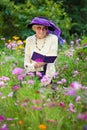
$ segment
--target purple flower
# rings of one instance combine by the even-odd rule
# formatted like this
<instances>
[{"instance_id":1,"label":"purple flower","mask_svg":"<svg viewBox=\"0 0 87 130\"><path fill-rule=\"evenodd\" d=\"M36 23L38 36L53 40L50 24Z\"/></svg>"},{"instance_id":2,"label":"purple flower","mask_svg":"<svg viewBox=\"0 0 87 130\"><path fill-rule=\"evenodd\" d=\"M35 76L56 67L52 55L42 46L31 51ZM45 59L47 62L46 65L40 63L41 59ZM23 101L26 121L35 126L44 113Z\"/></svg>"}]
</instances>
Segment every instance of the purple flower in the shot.
<instances>
[{"instance_id":1,"label":"purple flower","mask_svg":"<svg viewBox=\"0 0 87 130\"><path fill-rule=\"evenodd\" d=\"M12 118L7 118L8 121L12 121L14 119Z\"/></svg>"},{"instance_id":2,"label":"purple flower","mask_svg":"<svg viewBox=\"0 0 87 130\"><path fill-rule=\"evenodd\" d=\"M74 101L79 102L77 101L81 100L81 96L77 96L76 100Z\"/></svg>"},{"instance_id":3,"label":"purple flower","mask_svg":"<svg viewBox=\"0 0 87 130\"><path fill-rule=\"evenodd\" d=\"M34 82L33 80L29 80L28 83L28 84L32 84L33 86Z\"/></svg>"},{"instance_id":4,"label":"purple flower","mask_svg":"<svg viewBox=\"0 0 87 130\"><path fill-rule=\"evenodd\" d=\"M22 73L23 69L21 68L15 68L12 72L13 75L20 75Z\"/></svg>"},{"instance_id":5,"label":"purple flower","mask_svg":"<svg viewBox=\"0 0 87 130\"><path fill-rule=\"evenodd\" d=\"M8 97L12 97L13 96L13 92L10 92L8 95Z\"/></svg>"},{"instance_id":6,"label":"purple flower","mask_svg":"<svg viewBox=\"0 0 87 130\"><path fill-rule=\"evenodd\" d=\"M82 120L86 120L87 122L87 113L79 113L77 117L78 119Z\"/></svg>"},{"instance_id":7,"label":"purple flower","mask_svg":"<svg viewBox=\"0 0 87 130\"><path fill-rule=\"evenodd\" d=\"M65 106L64 102L61 101L59 104L60 107L64 108Z\"/></svg>"},{"instance_id":8,"label":"purple flower","mask_svg":"<svg viewBox=\"0 0 87 130\"><path fill-rule=\"evenodd\" d=\"M66 79L61 79L62 84L63 83L66 83Z\"/></svg>"},{"instance_id":9,"label":"purple flower","mask_svg":"<svg viewBox=\"0 0 87 130\"><path fill-rule=\"evenodd\" d=\"M81 113L79 113L77 117L80 121L81 120L84 118L84 115Z\"/></svg>"},{"instance_id":10,"label":"purple flower","mask_svg":"<svg viewBox=\"0 0 87 130\"><path fill-rule=\"evenodd\" d=\"M73 56L73 53L68 52L66 55L66 56L71 57Z\"/></svg>"},{"instance_id":11,"label":"purple flower","mask_svg":"<svg viewBox=\"0 0 87 130\"><path fill-rule=\"evenodd\" d=\"M1 115L0 116L0 121L4 121L5 119L5 117Z\"/></svg>"},{"instance_id":12,"label":"purple flower","mask_svg":"<svg viewBox=\"0 0 87 130\"><path fill-rule=\"evenodd\" d=\"M71 102L69 105L69 111L73 112L77 112L74 110L74 106Z\"/></svg>"},{"instance_id":13,"label":"purple flower","mask_svg":"<svg viewBox=\"0 0 87 130\"><path fill-rule=\"evenodd\" d=\"M81 84L78 83L78 82L74 82L70 84L70 88L71 87L76 90L77 90L81 88L82 88Z\"/></svg>"},{"instance_id":14,"label":"purple flower","mask_svg":"<svg viewBox=\"0 0 87 130\"><path fill-rule=\"evenodd\" d=\"M27 106L27 104L28 103L24 102L20 105L23 106Z\"/></svg>"},{"instance_id":15,"label":"purple flower","mask_svg":"<svg viewBox=\"0 0 87 130\"><path fill-rule=\"evenodd\" d=\"M62 81L58 81L57 84L60 84L58 85L62 84Z\"/></svg>"},{"instance_id":16,"label":"purple flower","mask_svg":"<svg viewBox=\"0 0 87 130\"><path fill-rule=\"evenodd\" d=\"M9 77L3 76L0 78L0 80L6 81L5 82L10 80Z\"/></svg>"},{"instance_id":17,"label":"purple flower","mask_svg":"<svg viewBox=\"0 0 87 130\"><path fill-rule=\"evenodd\" d=\"M19 86L13 86L13 90L18 90L19 88Z\"/></svg>"},{"instance_id":18,"label":"purple flower","mask_svg":"<svg viewBox=\"0 0 87 130\"><path fill-rule=\"evenodd\" d=\"M34 77L34 73L32 72L30 72L26 74L27 76Z\"/></svg>"},{"instance_id":19,"label":"purple flower","mask_svg":"<svg viewBox=\"0 0 87 130\"><path fill-rule=\"evenodd\" d=\"M42 83L47 82L49 81L49 77L45 75L44 77L43 75L43 78L41 80Z\"/></svg>"},{"instance_id":20,"label":"purple flower","mask_svg":"<svg viewBox=\"0 0 87 130\"><path fill-rule=\"evenodd\" d=\"M67 92L68 95L73 96L77 93L76 92L74 89L69 89Z\"/></svg>"},{"instance_id":21,"label":"purple flower","mask_svg":"<svg viewBox=\"0 0 87 130\"><path fill-rule=\"evenodd\" d=\"M18 75L18 80L23 80L24 76L22 75Z\"/></svg>"},{"instance_id":22,"label":"purple flower","mask_svg":"<svg viewBox=\"0 0 87 130\"><path fill-rule=\"evenodd\" d=\"M8 124L3 124L1 128L0 129L1 130L8 130L7 125Z\"/></svg>"},{"instance_id":23,"label":"purple flower","mask_svg":"<svg viewBox=\"0 0 87 130\"><path fill-rule=\"evenodd\" d=\"M87 130L87 125L84 125L83 128L83 130Z\"/></svg>"},{"instance_id":24,"label":"purple flower","mask_svg":"<svg viewBox=\"0 0 87 130\"><path fill-rule=\"evenodd\" d=\"M0 92L0 96L2 96L2 92Z\"/></svg>"},{"instance_id":25,"label":"purple flower","mask_svg":"<svg viewBox=\"0 0 87 130\"><path fill-rule=\"evenodd\" d=\"M84 120L86 120L87 122L87 113L85 113L84 116Z\"/></svg>"},{"instance_id":26,"label":"purple flower","mask_svg":"<svg viewBox=\"0 0 87 130\"><path fill-rule=\"evenodd\" d=\"M73 77L74 77L80 73L76 70L72 73L74 73Z\"/></svg>"},{"instance_id":27,"label":"purple flower","mask_svg":"<svg viewBox=\"0 0 87 130\"><path fill-rule=\"evenodd\" d=\"M6 84L2 81L0 81L0 87L4 86Z\"/></svg>"},{"instance_id":28,"label":"purple flower","mask_svg":"<svg viewBox=\"0 0 87 130\"><path fill-rule=\"evenodd\" d=\"M36 72L36 74L37 76L42 77L42 74L40 72Z\"/></svg>"},{"instance_id":29,"label":"purple flower","mask_svg":"<svg viewBox=\"0 0 87 130\"><path fill-rule=\"evenodd\" d=\"M31 109L36 110L41 110L44 109L40 106L31 106Z\"/></svg>"}]
</instances>

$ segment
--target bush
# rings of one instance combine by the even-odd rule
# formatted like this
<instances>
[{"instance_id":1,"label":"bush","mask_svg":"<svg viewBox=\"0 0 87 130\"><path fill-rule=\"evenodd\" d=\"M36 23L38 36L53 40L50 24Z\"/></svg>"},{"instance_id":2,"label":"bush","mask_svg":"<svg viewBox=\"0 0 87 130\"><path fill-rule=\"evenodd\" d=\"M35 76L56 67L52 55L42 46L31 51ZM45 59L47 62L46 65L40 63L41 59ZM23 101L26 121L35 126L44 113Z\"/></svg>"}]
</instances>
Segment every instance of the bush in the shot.
<instances>
[{"instance_id":1,"label":"bush","mask_svg":"<svg viewBox=\"0 0 87 130\"><path fill-rule=\"evenodd\" d=\"M16 4L12 1L8 0L5 0L5 2L2 0L0 2L0 15L1 13L0 22L0 33L5 37L10 37L14 35L18 35L19 36L23 39L25 39L27 36L32 34L33 32L27 28L28 23L30 22L33 17L38 16L45 16L50 19L54 21L57 26L62 30L62 34L64 37L68 37L69 35L69 30L70 30L72 26L71 21L71 17L70 19L64 9L62 9L62 3L57 3L49 0L47 1L37 1L35 0L34 3L31 1L24 1L26 2L22 4Z\"/></svg>"}]
</instances>

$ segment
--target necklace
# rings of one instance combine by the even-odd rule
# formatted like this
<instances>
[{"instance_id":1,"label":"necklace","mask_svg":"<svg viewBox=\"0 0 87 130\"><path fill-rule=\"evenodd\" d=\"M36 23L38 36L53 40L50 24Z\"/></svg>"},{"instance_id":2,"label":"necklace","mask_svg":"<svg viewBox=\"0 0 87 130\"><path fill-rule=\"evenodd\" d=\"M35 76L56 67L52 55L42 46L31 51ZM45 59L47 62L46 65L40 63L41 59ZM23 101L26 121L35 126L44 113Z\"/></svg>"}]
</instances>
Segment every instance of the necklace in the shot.
<instances>
[{"instance_id":1,"label":"necklace","mask_svg":"<svg viewBox=\"0 0 87 130\"><path fill-rule=\"evenodd\" d=\"M44 38L44 40L43 44L41 48L39 48L37 44L38 44L37 41L37 37L36 40L36 47L40 52L45 45L46 38Z\"/></svg>"}]
</instances>

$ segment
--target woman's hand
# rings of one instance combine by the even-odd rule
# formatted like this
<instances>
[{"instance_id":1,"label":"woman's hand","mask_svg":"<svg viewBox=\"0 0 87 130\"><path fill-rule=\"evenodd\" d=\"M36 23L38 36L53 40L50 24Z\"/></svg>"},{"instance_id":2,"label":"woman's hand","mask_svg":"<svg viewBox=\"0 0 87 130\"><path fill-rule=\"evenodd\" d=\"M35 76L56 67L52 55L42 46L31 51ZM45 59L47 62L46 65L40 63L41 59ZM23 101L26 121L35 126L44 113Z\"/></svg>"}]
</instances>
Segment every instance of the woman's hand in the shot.
<instances>
[{"instance_id":1,"label":"woman's hand","mask_svg":"<svg viewBox=\"0 0 87 130\"><path fill-rule=\"evenodd\" d=\"M47 63L43 62L38 62L34 64L34 68L36 69L45 65Z\"/></svg>"}]
</instances>

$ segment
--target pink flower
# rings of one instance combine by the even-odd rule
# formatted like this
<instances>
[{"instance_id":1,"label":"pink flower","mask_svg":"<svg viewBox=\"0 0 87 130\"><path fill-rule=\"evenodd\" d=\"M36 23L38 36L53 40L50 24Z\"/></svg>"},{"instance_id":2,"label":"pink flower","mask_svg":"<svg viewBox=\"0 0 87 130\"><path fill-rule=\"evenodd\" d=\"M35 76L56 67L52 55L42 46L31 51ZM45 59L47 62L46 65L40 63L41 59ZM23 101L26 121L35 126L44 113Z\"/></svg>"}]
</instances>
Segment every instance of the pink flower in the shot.
<instances>
[{"instance_id":1,"label":"pink flower","mask_svg":"<svg viewBox=\"0 0 87 130\"><path fill-rule=\"evenodd\" d=\"M80 73L76 70L72 73L74 73L73 77L74 77Z\"/></svg>"},{"instance_id":2,"label":"pink flower","mask_svg":"<svg viewBox=\"0 0 87 130\"><path fill-rule=\"evenodd\" d=\"M13 96L13 92L10 92L8 95L8 97L12 97Z\"/></svg>"},{"instance_id":3,"label":"pink flower","mask_svg":"<svg viewBox=\"0 0 87 130\"><path fill-rule=\"evenodd\" d=\"M77 90L81 88L82 88L81 84L78 83L78 82L74 82L70 84L70 88L71 87L76 90Z\"/></svg>"},{"instance_id":4,"label":"pink flower","mask_svg":"<svg viewBox=\"0 0 87 130\"><path fill-rule=\"evenodd\" d=\"M87 113L79 113L77 118L81 120L86 120L87 122Z\"/></svg>"},{"instance_id":5,"label":"pink flower","mask_svg":"<svg viewBox=\"0 0 87 130\"><path fill-rule=\"evenodd\" d=\"M1 115L0 116L0 121L4 121L5 119L5 117Z\"/></svg>"},{"instance_id":6,"label":"pink flower","mask_svg":"<svg viewBox=\"0 0 87 130\"><path fill-rule=\"evenodd\" d=\"M84 116L84 120L86 120L87 122L87 113L85 113Z\"/></svg>"},{"instance_id":7,"label":"pink flower","mask_svg":"<svg viewBox=\"0 0 87 130\"><path fill-rule=\"evenodd\" d=\"M32 72L30 72L26 74L27 76L34 77L34 73Z\"/></svg>"},{"instance_id":8,"label":"pink flower","mask_svg":"<svg viewBox=\"0 0 87 130\"><path fill-rule=\"evenodd\" d=\"M22 73L23 69L21 68L15 68L12 72L13 75L20 75Z\"/></svg>"},{"instance_id":9,"label":"pink flower","mask_svg":"<svg viewBox=\"0 0 87 130\"><path fill-rule=\"evenodd\" d=\"M6 84L2 81L0 81L0 87L4 86Z\"/></svg>"},{"instance_id":10,"label":"pink flower","mask_svg":"<svg viewBox=\"0 0 87 130\"><path fill-rule=\"evenodd\" d=\"M66 79L61 79L62 84L63 83L66 83Z\"/></svg>"},{"instance_id":11,"label":"pink flower","mask_svg":"<svg viewBox=\"0 0 87 130\"><path fill-rule=\"evenodd\" d=\"M13 90L18 90L19 88L19 86L13 86Z\"/></svg>"},{"instance_id":12,"label":"pink flower","mask_svg":"<svg viewBox=\"0 0 87 130\"><path fill-rule=\"evenodd\" d=\"M58 106L57 102L51 102L46 104L48 105L46 106L51 107L57 107Z\"/></svg>"},{"instance_id":13,"label":"pink flower","mask_svg":"<svg viewBox=\"0 0 87 130\"><path fill-rule=\"evenodd\" d=\"M7 125L8 124L3 124L1 128L0 129L1 130L8 130Z\"/></svg>"},{"instance_id":14,"label":"pink flower","mask_svg":"<svg viewBox=\"0 0 87 130\"><path fill-rule=\"evenodd\" d=\"M28 84L32 84L33 86L34 82L33 80L29 80L28 83Z\"/></svg>"},{"instance_id":15,"label":"pink flower","mask_svg":"<svg viewBox=\"0 0 87 130\"><path fill-rule=\"evenodd\" d=\"M73 112L77 112L74 110L74 106L71 102L69 105L69 111Z\"/></svg>"},{"instance_id":16,"label":"pink flower","mask_svg":"<svg viewBox=\"0 0 87 130\"><path fill-rule=\"evenodd\" d=\"M69 89L67 92L68 95L73 96L77 93L76 92L74 89Z\"/></svg>"},{"instance_id":17,"label":"pink flower","mask_svg":"<svg viewBox=\"0 0 87 130\"><path fill-rule=\"evenodd\" d=\"M14 119L12 118L7 118L8 121L12 121Z\"/></svg>"},{"instance_id":18,"label":"pink flower","mask_svg":"<svg viewBox=\"0 0 87 130\"><path fill-rule=\"evenodd\" d=\"M43 109L41 106L32 106L30 107L34 110L39 110L39 111Z\"/></svg>"},{"instance_id":19,"label":"pink flower","mask_svg":"<svg viewBox=\"0 0 87 130\"><path fill-rule=\"evenodd\" d=\"M0 92L0 96L2 96L2 92Z\"/></svg>"},{"instance_id":20,"label":"pink flower","mask_svg":"<svg viewBox=\"0 0 87 130\"><path fill-rule=\"evenodd\" d=\"M42 100L32 100L33 103L36 104L42 103Z\"/></svg>"},{"instance_id":21,"label":"pink flower","mask_svg":"<svg viewBox=\"0 0 87 130\"><path fill-rule=\"evenodd\" d=\"M22 75L18 75L18 80L23 80L24 76Z\"/></svg>"},{"instance_id":22,"label":"pink flower","mask_svg":"<svg viewBox=\"0 0 87 130\"><path fill-rule=\"evenodd\" d=\"M80 121L81 120L84 118L84 114L80 113L79 113L77 117Z\"/></svg>"},{"instance_id":23,"label":"pink flower","mask_svg":"<svg viewBox=\"0 0 87 130\"><path fill-rule=\"evenodd\" d=\"M62 84L62 81L58 81L57 84L60 84L58 85Z\"/></svg>"},{"instance_id":24,"label":"pink flower","mask_svg":"<svg viewBox=\"0 0 87 130\"><path fill-rule=\"evenodd\" d=\"M74 101L79 102L77 101L81 100L81 96L77 96L76 100Z\"/></svg>"},{"instance_id":25,"label":"pink flower","mask_svg":"<svg viewBox=\"0 0 87 130\"><path fill-rule=\"evenodd\" d=\"M20 105L23 106L27 106L27 102L24 102Z\"/></svg>"},{"instance_id":26,"label":"pink flower","mask_svg":"<svg viewBox=\"0 0 87 130\"><path fill-rule=\"evenodd\" d=\"M36 72L36 74L37 76L42 77L42 74L40 72Z\"/></svg>"},{"instance_id":27,"label":"pink flower","mask_svg":"<svg viewBox=\"0 0 87 130\"><path fill-rule=\"evenodd\" d=\"M10 77L3 76L0 78L0 80L7 81L11 80L8 78Z\"/></svg>"},{"instance_id":28,"label":"pink flower","mask_svg":"<svg viewBox=\"0 0 87 130\"><path fill-rule=\"evenodd\" d=\"M60 102L59 105L60 107L64 108L65 106L64 102Z\"/></svg>"},{"instance_id":29,"label":"pink flower","mask_svg":"<svg viewBox=\"0 0 87 130\"><path fill-rule=\"evenodd\" d=\"M45 75L46 76L42 76L44 77L41 79L42 84L44 82L48 82L49 81L49 77Z\"/></svg>"}]
</instances>

